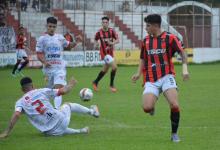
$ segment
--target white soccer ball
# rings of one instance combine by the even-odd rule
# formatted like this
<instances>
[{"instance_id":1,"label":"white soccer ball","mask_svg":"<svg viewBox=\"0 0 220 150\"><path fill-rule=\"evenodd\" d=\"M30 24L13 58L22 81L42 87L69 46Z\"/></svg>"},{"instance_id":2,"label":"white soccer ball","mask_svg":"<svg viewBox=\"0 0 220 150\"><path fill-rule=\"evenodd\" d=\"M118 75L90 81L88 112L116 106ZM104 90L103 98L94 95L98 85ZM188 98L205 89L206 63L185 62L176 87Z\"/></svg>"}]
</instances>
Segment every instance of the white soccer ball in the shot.
<instances>
[{"instance_id":1,"label":"white soccer ball","mask_svg":"<svg viewBox=\"0 0 220 150\"><path fill-rule=\"evenodd\" d=\"M114 60L114 58L110 55L106 55L104 58L104 62L107 64L112 64Z\"/></svg>"},{"instance_id":2,"label":"white soccer ball","mask_svg":"<svg viewBox=\"0 0 220 150\"><path fill-rule=\"evenodd\" d=\"M79 95L81 100L86 101L90 101L93 97L93 93L91 89L87 88L83 88L82 90L81 88Z\"/></svg>"}]
</instances>

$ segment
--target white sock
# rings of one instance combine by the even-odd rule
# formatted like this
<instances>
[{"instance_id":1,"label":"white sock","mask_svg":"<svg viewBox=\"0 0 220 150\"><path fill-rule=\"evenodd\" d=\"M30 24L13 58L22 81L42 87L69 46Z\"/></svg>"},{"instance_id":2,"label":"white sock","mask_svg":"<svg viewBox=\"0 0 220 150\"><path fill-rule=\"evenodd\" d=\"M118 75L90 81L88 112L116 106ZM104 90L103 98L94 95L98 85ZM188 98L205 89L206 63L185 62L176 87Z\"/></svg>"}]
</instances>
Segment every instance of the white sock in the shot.
<instances>
[{"instance_id":1,"label":"white sock","mask_svg":"<svg viewBox=\"0 0 220 150\"><path fill-rule=\"evenodd\" d=\"M69 103L71 107L71 112L81 113L86 114L91 114L92 112L92 110L86 107L76 103Z\"/></svg>"},{"instance_id":2,"label":"white sock","mask_svg":"<svg viewBox=\"0 0 220 150\"><path fill-rule=\"evenodd\" d=\"M62 96L56 96L54 99L54 107L57 109L59 109L62 103Z\"/></svg>"},{"instance_id":3,"label":"white sock","mask_svg":"<svg viewBox=\"0 0 220 150\"><path fill-rule=\"evenodd\" d=\"M64 131L64 134L76 134L80 133L80 129L76 129L68 128Z\"/></svg>"}]
</instances>

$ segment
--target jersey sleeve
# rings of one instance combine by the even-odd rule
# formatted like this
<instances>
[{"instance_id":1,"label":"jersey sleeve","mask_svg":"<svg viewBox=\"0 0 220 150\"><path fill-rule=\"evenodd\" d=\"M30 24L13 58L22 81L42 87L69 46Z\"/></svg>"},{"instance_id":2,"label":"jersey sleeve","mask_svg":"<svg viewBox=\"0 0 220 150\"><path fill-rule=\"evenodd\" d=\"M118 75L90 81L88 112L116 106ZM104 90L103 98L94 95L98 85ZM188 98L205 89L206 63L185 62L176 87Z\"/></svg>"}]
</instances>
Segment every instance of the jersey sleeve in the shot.
<instances>
[{"instance_id":1,"label":"jersey sleeve","mask_svg":"<svg viewBox=\"0 0 220 150\"><path fill-rule=\"evenodd\" d=\"M60 37L62 44L63 47L68 47L69 43L70 44L69 40L68 42L63 35L60 35Z\"/></svg>"},{"instance_id":2,"label":"jersey sleeve","mask_svg":"<svg viewBox=\"0 0 220 150\"><path fill-rule=\"evenodd\" d=\"M145 45L146 39L144 39L141 44L141 50L140 55L140 59L144 59L144 57Z\"/></svg>"},{"instance_id":3,"label":"jersey sleeve","mask_svg":"<svg viewBox=\"0 0 220 150\"><path fill-rule=\"evenodd\" d=\"M176 36L173 35L172 37L172 41L171 46L172 52L176 52L181 53L179 52L183 51L183 48L180 41L178 40Z\"/></svg>"},{"instance_id":4,"label":"jersey sleeve","mask_svg":"<svg viewBox=\"0 0 220 150\"><path fill-rule=\"evenodd\" d=\"M43 37L41 36L37 41L36 48L36 52L43 52L44 47L43 44Z\"/></svg>"},{"instance_id":5,"label":"jersey sleeve","mask_svg":"<svg viewBox=\"0 0 220 150\"><path fill-rule=\"evenodd\" d=\"M53 99L57 96L60 96L59 89L55 89L46 88L42 89L43 93L49 98L47 99Z\"/></svg>"},{"instance_id":6,"label":"jersey sleeve","mask_svg":"<svg viewBox=\"0 0 220 150\"><path fill-rule=\"evenodd\" d=\"M97 42L100 38L100 35L98 31L95 35L95 39Z\"/></svg>"},{"instance_id":7,"label":"jersey sleeve","mask_svg":"<svg viewBox=\"0 0 220 150\"><path fill-rule=\"evenodd\" d=\"M22 112L23 108L22 110L22 105L21 100L18 100L15 105L15 111Z\"/></svg>"},{"instance_id":8,"label":"jersey sleeve","mask_svg":"<svg viewBox=\"0 0 220 150\"><path fill-rule=\"evenodd\" d=\"M115 40L119 39L118 38L118 35L115 30L112 30L112 35Z\"/></svg>"}]
</instances>

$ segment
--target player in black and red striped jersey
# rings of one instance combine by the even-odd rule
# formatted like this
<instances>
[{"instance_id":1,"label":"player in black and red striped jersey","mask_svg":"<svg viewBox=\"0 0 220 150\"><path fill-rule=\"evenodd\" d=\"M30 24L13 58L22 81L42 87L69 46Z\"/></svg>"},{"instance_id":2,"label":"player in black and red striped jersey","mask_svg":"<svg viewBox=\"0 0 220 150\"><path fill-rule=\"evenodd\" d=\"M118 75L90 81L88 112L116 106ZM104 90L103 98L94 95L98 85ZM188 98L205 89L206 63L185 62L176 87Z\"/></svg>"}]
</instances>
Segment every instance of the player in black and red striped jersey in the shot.
<instances>
[{"instance_id":1,"label":"player in black and red striped jersey","mask_svg":"<svg viewBox=\"0 0 220 150\"><path fill-rule=\"evenodd\" d=\"M146 29L149 34L145 38L142 43L142 47L140 57L140 61L137 73L132 76L132 81L134 82L139 79L139 78L143 73L144 81L143 104L143 110L147 113L154 115L154 110L155 104L160 94L162 91L170 106L170 115L172 132L171 137L172 142L179 142L180 140L177 133L178 128L179 124L180 114L180 110L178 102L178 98L177 87L175 77L174 65L172 61L172 57L174 52L178 52L182 58L182 65L183 71L182 73L184 81L189 79L189 75L187 67L187 56L176 36L161 30L161 16L157 14L152 14L147 16L144 20L146 23Z\"/></svg>"},{"instance_id":2,"label":"player in black and red striped jersey","mask_svg":"<svg viewBox=\"0 0 220 150\"><path fill-rule=\"evenodd\" d=\"M96 46L100 44L100 52L101 60L104 60L105 63L102 70L99 73L97 77L93 82L93 89L96 91L98 91L98 83L107 72L110 67L112 68L111 74L110 77L110 89L112 92L116 92L117 90L114 85L115 74L116 74L117 69L117 65L114 59L114 52L113 54L115 44L119 43L118 35L117 34L113 29L109 27L109 18L105 16L106 17L102 17L102 28L96 33L95 38L95 42Z\"/></svg>"},{"instance_id":3,"label":"player in black and red striped jersey","mask_svg":"<svg viewBox=\"0 0 220 150\"><path fill-rule=\"evenodd\" d=\"M19 28L18 34L16 40L16 48L17 60L16 64L15 64L12 72L12 76L14 77L18 74L21 74L19 75L24 76L21 72L21 71L29 62L28 56L27 55L26 50L29 50L27 46L27 40L25 34L24 29L21 25ZM21 61L24 60L23 62Z\"/></svg>"}]
</instances>

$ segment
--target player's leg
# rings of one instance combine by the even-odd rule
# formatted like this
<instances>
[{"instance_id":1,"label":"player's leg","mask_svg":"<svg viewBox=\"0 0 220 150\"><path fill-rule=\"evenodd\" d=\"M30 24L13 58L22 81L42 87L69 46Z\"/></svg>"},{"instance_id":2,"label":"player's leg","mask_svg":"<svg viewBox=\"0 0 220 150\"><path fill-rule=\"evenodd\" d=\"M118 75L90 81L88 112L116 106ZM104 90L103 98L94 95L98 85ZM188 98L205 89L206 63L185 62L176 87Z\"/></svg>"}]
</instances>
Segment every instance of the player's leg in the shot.
<instances>
[{"instance_id":1,"label":"player's leg","mask_svg":"<svg viewBox=\"0 0 220 150\"><path fill-rule=\"evenodd\" d=\"M88 134L89 132L89 127L85 127L80 129L66 128L63 134Z\"/></svg>"},{"instance_id":2,"label":"player's leg","mask_svg":"<svg viewBox=\"0 0 220 150\"><path fill-rule=\"evenodd\" d=\"M86 114L87 114L91 115L95 117L99 117L100 114L97 106L95 105L91 105L90 108L88 108L82 105L75 103L66 103L69 105L71 112Z\"/></svg>"},{"instance_id":3,"label":"player's leg","mask_svg":"<svg viewBox=\"0 0 220 150\"><path fill-rule=\"evenodd\" d=\"M109 68L109 66L110 65L104 64L102 69L99 73L97 77L93 82L93 87L94 91L98 91L98 84L99 82L104 76L107 72Z\"/></svg>"},{"instance_id":4,"label":"player's leg","mask_svg":"<svg viewBox=\"0 0 220 150\"><path fill-rule=\"evenodd\" d=\"M144 112L151 114L149 115L154 115L154 108L157 100L159 96L160 90L158 86L155 85L158 83L154 83L146 82L144 88L145 88L143 94L142 98L143 102L143 108Z\"/></svg>"},{"instance_id":5,"label":"player's leg","mask_svg":"<svg viewBox=\"0 0 220 150\"><path fill-rule=\"evenodd\" d=\"M62 105L60 109L61 112L63 113L65 120L62 126L59 127L62 129L60 129L63 133L61 134L77 134L82 133L86 134L89 133L89 129L90 128L86 127L79 129L68 128L69 123L70 121L72 111L73 112L80 112L87 113L85 109L86 108L81 107L79 104L71 103L67 103L63 105Z\"/></svg>"},{"instance_id":6,"label":"player's leg","mask_svg":"<svg viewBox=\"0 0 220 150\"><path fill-rule=\"evenodd\" d=\"M13 77L14 76L17 74L15 73L21 61L20 59L17 59L16 65L15 63L12 73Z\"/></svg>"},{"instance_id":7,"label":"player's leg","mask_svg":"<svg viewBox=\"0 0 220 150\"><path fill-rule=\"evenodd\" d=\"M111 68L112 66L112 70L110 76L110 89L112 92L116 92L117 90L114 85L114 81L117 69L117 65L115 61L113 62Z\"/></svg>"},{"instance_id":8,"label":"player's leg","mask_svg":"<svg viewBox=\"0 0 220 150\"><path fill-rule=\"evenodd\" d=\"M54 99L54 107L57 109L59 109L62 103L62 96L60 95L61 96L56 96ZM59 89L63 87L63 85L59 84L55 84L54 87L55 89Z\"/></svg>"},{"instance_id":9,"label":"player's leg","mask_svg":"<svg viewBox=\"0 0 220 150\"><path fill-rule=\"evenodd\" d=\"M180 110L178 101L178 97L177 86L174 77L172 75L168 75L170 76L165 77L165 80L163 86L164 95L166 98L169 104L170 108L170 118L171 122L172 134L171 140L175 142L179 142L180 140L177 134L178 129L179 125L180 115Z\"/></svg>"},{"instance_id":10,"label":"player's leg","mask_svg":"<svg viewBox=\"0 0 220 150\"><path fill-rule=\"evenodd\" d=\"M29 62L29 59L27 57L23 57L24 61L18 69L19 73Z\"/></svg>"},{"instance_id":11,"label":"player's leg","mask_svg":"<svg viewBox=\"0 0 220 150\"><path fill-rule=\"evenodd\" d=\"M66 81L66 70L62 70L54 72L54 81L53 79L54 84L54 88L57 89L61 88L67 84ZM59 109L62 103L62 96L56 96L54 100L54 107L57 109Z\"/></svg>"}]
</instances>

